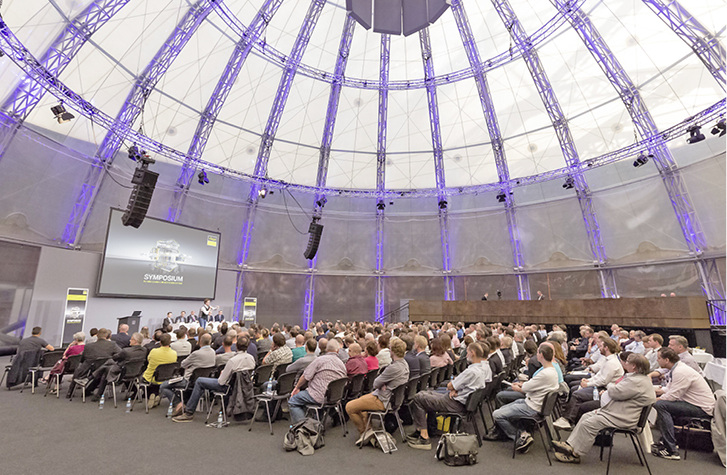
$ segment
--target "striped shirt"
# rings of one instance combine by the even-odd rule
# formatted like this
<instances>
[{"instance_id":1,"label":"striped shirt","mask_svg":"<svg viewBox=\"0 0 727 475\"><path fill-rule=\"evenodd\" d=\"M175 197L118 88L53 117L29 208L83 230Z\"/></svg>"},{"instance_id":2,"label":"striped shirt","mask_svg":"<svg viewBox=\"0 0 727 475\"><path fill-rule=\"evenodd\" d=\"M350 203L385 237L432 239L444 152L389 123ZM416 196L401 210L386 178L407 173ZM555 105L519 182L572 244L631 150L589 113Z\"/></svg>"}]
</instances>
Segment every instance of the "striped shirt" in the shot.
<instances>
[{"instance_id":1,"label":"striped shirt","mask_svg":"<svg viewBox=\"0 0 727 475\"><path fill-rule=\"evenodd\" d=\"M303 376L308 383L307 391L312 398L317 402L322 404L325 399L325 394L330 382L347 376L346 367L336 353L324 353L317 357L312 361L304 371Z\"/></svg>"}]
</instances>

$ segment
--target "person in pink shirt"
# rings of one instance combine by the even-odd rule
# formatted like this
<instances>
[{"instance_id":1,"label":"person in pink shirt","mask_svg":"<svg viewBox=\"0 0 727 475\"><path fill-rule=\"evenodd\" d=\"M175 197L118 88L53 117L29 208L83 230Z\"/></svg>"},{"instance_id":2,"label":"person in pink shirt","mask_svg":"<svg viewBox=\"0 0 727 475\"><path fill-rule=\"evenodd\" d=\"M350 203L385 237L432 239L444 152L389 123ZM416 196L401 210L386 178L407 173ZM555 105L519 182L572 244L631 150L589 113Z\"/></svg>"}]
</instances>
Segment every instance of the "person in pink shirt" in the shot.
<instances>
[{"instance_id":1,"label":"person in pink shirt","mask_svg":"<svg viewBox=\"0 0 727 475\"><path fill-rule=\"evenodd\" d=\"M432 368L444 367L448 365L453 363L452 359L446 351L442 344L442 340L438 337L431 340L430 345L431 352L430 359L430 363Z\"/></svg>"},{"instance_id":2,"label":"person in pink shirt","mask_svg":"<svg viewBox=\"0 0 727 475\"><path fill-rule=\"evenodd\" d=\"M61 360L56 363L51 370L49 376L56 374L61 375L67 360L70 356L81 354L84 350L85 346L85 334L82 332L78 332L73 335L74 340L69 345L65 351ZM49 378L43 378L42 382L47 382ZM60 379L59 384L60 386Z\"/></svg>"},{"instance_id":3,"label":"person in pink shirt","mask_svg":"<svg viewBox=\"0 0 727 475\"><path fill-rule=\"evenodd\" d=\"M378 353L378 344L372 340L367 342L366 347L366 353L367 355L365 359L369 371L379 369L379 362L376 356Z\"/></svg>"}]
</instances>

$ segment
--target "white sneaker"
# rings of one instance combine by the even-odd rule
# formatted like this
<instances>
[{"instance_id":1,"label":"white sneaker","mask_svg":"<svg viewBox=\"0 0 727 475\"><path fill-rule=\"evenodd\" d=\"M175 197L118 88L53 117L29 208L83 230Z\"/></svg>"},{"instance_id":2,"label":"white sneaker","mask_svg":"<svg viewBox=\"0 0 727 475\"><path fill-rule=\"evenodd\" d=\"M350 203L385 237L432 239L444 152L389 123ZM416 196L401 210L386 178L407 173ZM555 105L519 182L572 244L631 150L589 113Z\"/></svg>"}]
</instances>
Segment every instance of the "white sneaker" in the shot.
<instances>
[{"instance_id":1,"label":"white sneaker","mask_svg":"<svg viewBox=\"0 0 727 475\"><path fill-rule=\"evenodd\" d=\"M570 430L573 428L572 427L569 421L563 417L561 417L553 423L554 427L560 430Z\"/></svg>"}]
</instances>

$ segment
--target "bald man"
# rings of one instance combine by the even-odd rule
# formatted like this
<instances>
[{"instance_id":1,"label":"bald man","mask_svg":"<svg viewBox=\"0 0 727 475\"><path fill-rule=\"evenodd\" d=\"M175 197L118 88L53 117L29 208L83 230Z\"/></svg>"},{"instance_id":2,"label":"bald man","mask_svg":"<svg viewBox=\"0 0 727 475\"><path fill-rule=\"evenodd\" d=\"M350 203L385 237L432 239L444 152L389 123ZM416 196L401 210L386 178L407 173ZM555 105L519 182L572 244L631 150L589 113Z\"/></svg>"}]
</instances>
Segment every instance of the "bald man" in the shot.
<instances>
[{"instance_id":1,"label":"bald man","mask_svg":"<svg viewBox=\"0 0 727 475\"><path fill-rule=\"evenodd\" d=\"M305 346L306 340L303 334L298 334L295 338L295 347L291 349L293 356L293 363L306 355L306 350Z\"/></svg>"},{"instance_id":2,"label":"bald man","mask_svg":"<svg viewBox=\"0 0 727 475\"><path fill-rule=\"evenodd\" d=\"M118 333L111 336L111 340L113 341L122 349L129 347L131 339L130 335L128 335L129 327L127 324L121 324L118 328Z\"/></svg>"}]
</instances>

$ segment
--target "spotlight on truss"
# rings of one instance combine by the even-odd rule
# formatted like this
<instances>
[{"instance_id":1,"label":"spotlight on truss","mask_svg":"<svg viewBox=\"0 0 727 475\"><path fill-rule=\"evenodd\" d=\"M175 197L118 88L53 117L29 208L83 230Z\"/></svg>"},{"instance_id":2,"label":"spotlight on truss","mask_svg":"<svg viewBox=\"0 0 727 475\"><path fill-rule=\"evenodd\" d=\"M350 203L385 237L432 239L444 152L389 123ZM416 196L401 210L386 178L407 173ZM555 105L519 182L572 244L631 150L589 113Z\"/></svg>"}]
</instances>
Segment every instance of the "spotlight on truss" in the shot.
<instances>
[{"instance_id":1,"label":"spotlight on truss","mask_svg":"<svg viewBox=\"0 0 727 475\"><path fill-rule=\"evenodd\" d=\"M210 183L208 178L205 170L201 170L199 174L198 175L198 183L202 185Z\"/></svg>"},{"instance_id":2,"label":"spotlight on truss","mask_svg":"<svg viewBox=\"0 0 727 475\"><path fill-rule=\"evenodd\" d=\"M700 131L700 126L694 125L687 128L687 133L689 131L690 137L686 139L687 143L692 144L700 142L704 140L705 136Z\"/></svg>"},{"instance_id":3,"label":"spotlight on truss","mask_svg":"<svg viewBox=\"0 0 727 475\"><path fill-rule=\"evenodd\" d=\"M62 103L60 103L56 106L51 107L51 111L54 115L59 124L68 122L76 117L68 112L66 110Z\"/></svg>"},{"instance_id":4,"label":"spotlight on truss","mask_svg":"<svg viewBox=\"0 0 727 475\"><path fill-rule=\"evenodd\" d=\"M712 134L721 137L725 136L726 131L725 130L726 128L725 123L725 119L721 119L723 120L718 121L711 131Z\"/></svg>"},{"instance_id":5,"label":"spotlight on truss","mask_svg":"<svg viewBox=\"0 0 727 475\"><path fill-rule=\"evenodd\" d=\"M574 187L574 181L572 177L567 177L564 184L561 186L565 189L573 189Z\"/></svg>"},{"instance_id":6,"label":"spotlight on truss","mask_svg":"<svg viewBox=\"0 0 727 475\"><path fill-rule=\"evenodd\" d=\"M654 157L652 155L648 155L640 154L634 162L633 161L633 166L636 168L640 167L648 163L649 159Z\"/></svg>"}]
</instances>

